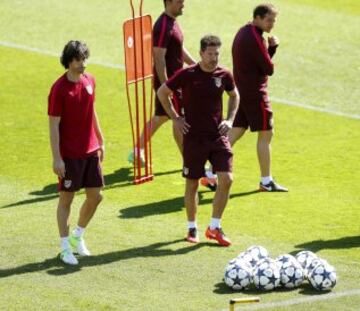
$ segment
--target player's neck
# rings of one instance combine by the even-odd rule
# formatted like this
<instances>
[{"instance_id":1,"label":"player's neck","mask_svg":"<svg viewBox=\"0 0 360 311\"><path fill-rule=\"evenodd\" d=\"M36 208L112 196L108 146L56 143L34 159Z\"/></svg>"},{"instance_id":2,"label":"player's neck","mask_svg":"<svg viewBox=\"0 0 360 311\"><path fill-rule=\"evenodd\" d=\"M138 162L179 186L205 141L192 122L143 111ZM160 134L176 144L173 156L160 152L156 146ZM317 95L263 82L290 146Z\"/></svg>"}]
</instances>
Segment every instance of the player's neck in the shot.
<instances>
[{"instance_id":1,"label":"player's neck","mask_svg":"<svg viewBox=\"0 0 360 311\"><path fill-rule=\"evenodd\" d=\"M68 80L75 83L80 81L82 74L68 70L66 74Z\"/></svg>"},{"instance_id":2,"label":"player's neck","mask_svg":"<svg viewBox=\"0 0 360 311\"><path fill-rule=\"evenodd\" d=\"M217 66L213 67L214 66L207 66L204 62L200 61L199 64L201 70L205 72L209 72L210 73L216 70Z\"/></svg>"},{"instance_id":3,"label":"player's neck","mask_svg":"<svg viewBox=\"0 0 360 311\"><path fill-rule=\"evenodd\" d=\"M164 13L171 18L175 20L176 18L177 17L173 15L169 10L165 9Z\"/></svg>"}]
</instances>

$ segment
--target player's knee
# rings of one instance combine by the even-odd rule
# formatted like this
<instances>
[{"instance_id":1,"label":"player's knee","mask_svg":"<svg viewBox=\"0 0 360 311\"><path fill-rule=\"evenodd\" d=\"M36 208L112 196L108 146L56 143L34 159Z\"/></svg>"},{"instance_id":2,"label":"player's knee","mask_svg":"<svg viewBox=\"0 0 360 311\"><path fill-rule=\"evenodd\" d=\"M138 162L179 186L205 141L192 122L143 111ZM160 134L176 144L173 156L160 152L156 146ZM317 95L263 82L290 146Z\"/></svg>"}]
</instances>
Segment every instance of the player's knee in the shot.
<instances>
[{"instance_id":1,"label":"player's knee","mask_svg":"<svg viewBox=\"0 0 360 311\"><path fill-rule=\"evenodd\" d=\"M219 178L219 186L220 186L224 188L230 188L233 182L233 178L232 174L227 174L223 176L222 176L220 180Z\"/></svg>"},{"instance_id":2,"label":"player's knee","mask_svg":"<svg viewBox=\"0 0 360 311\"><path fill-rule=\"evenodd\" d=\"M91 201L95 204L99 204L103 199L103 197L101 193L97 193L87 197L87 199Z\"/></svg>"}]
</instances>

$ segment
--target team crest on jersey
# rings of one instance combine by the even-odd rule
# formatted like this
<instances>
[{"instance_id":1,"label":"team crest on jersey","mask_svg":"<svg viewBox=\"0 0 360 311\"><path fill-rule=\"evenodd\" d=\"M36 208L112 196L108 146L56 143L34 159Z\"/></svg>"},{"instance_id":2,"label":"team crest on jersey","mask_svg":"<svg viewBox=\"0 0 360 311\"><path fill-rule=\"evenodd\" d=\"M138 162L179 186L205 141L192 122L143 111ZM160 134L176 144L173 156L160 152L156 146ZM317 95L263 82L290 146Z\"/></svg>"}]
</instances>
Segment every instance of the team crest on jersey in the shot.
<instances>
[{"instance_id":1,"label":"team crest on jersey","mask_svg":"<svg viewBox=\"0 0 360 311\"><path fill-rule=\"evenodd\" d=\"M183 167L183 171L184 175L188 175L189 173L189 168L185 167Z\"/></svg>"},{"instance_id":2,"label":"team crest on jersey","mask_svg":"<svg viewBox=\"0 0 360 311\"><path fill-rule=\"evenodd\" d=\"M93 93L93 89L91 85L89 84L85 87L89 95L92 95Z\"/></svg>"},{"instance_id":3,"label":"team crest on jersey","mask_svg":"<svg viewBox=\"0 0 360 311\"><path fill-rule=\"evenodd\" d=\"M69 188L71 187L72 181L70 180L64 180L64 187L68 189Z\"/></svg>"},{"instance_id":4,"label":"team crest on jersey","mask_svg":"<svg viewBox=\"0 0 360 311\"><path fill-rule=\"evenodd\" d=\"M215 83L215 84L218 88L221 87L222 83L222 78L220 77L214 77Z\"/></svg>"}]
</instances>

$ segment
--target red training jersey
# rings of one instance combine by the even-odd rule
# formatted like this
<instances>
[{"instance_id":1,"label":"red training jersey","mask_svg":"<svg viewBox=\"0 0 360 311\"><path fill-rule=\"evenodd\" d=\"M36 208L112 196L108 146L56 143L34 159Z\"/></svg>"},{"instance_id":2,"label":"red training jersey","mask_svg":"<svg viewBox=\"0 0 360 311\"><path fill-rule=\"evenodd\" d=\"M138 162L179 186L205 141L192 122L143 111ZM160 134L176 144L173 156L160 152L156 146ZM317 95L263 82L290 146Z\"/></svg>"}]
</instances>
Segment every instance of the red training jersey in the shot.
<instances>
[{"instance_id":1,"label":"red training jersey","mask_svg":"<svg viewBox=\"0 0 360 311\"><path fill-rule=\"evenodd\" d=\"M185 120L191 126L188 135L193 136L203 136L216 137L220 136L218 127L223 119L223 104L222 99L224 91L232 91L236 87L232 76L230 72L224 68L218 67L212 72L206 72L202 70L199 64L185 68L177 73L165 83L172 90L181 89L182 91L185 116Z\"/></svg>"},{"instance_id":2,"label":"red training jersey","mask_svg":"<svg viewBox=\"0 0 360 311\"><path fill-rule=\"evenodd\" d=\"M83 74L77 83L69 81L65 73L52 85L48 100L48 116L61 117L59 128L60 144L60 152L62 157L71 158L80 158L85 157L90 154L99 149L99 144L95 133L93 124L94 120L95 81L93 77L87 73Z\"/></svg>"}]
</instances>

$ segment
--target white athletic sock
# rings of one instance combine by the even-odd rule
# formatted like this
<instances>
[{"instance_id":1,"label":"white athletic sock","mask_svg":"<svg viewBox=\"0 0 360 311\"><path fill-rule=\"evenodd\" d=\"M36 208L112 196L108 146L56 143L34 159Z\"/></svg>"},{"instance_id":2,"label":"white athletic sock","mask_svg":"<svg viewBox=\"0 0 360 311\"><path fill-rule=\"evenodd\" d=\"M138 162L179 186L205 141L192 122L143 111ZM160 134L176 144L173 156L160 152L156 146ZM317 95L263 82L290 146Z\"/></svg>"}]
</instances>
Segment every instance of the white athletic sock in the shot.
<instances>
[{"instance_id":1,"label":"white athletic sock","mask_svg":"<svg viewBox=\"0 0 360 311\"><path fill-rule=\"evenodd\" d=\"M212 166L209 166L206 170L206 171L205 173L207 178L216 178L216 174L213 173L213 171Z\"/></svg>"},{"instance_id":2,"label":"white athletic sock","mask_svg":"<svg viewBox=\"0 0 360 311\"><path fill-rule=\"evenodd\" d=\"M71 249L70 242L69 244L68 236L66 237L61 237L61 249L63 250L67 249Z\"/></svg>"},{"instance_id":3,"label":"white athletic sock","mask_svg":"<svg viewBox=\"0 0 360 311\"><path fill-rule=\"evenodd\" d=\"M272 181L273 181L273 179L271 175L269 176L261 177L261 182L263 185L267 185L268 184Z\"/></svg>"},{"instance_id":4,"label":"white athletic sock","mask_svg":"<svg viewBox=\"0 0 360 311\"><path fill-rule=\"evenodd\" d=\"M188 229L197 228L197 226L196 221L188 221Z\"/></svg>"},{"instance_id":5,"label":"white athletic sock","mask_svg":"<svg viewBox=\"0 0 360 311\"><path fill-rule=\"evenodd\" d=\"M85 228L78 226L72 231L74 232L72 232L74 236L78 238L82 236L85 230Z\"/></svg>"},{"instance_id":6,"label":"white athletic sock","mask_svg":"<svg viewBox=\"0 0 360 311\"><path fill-rule=\"evenodd\" d=\"M210 226L210 230L214 230L215 228L219 228L222 226L220 225L221 219L215 218L211 218Z\"/></svg>"}]
</instances>

